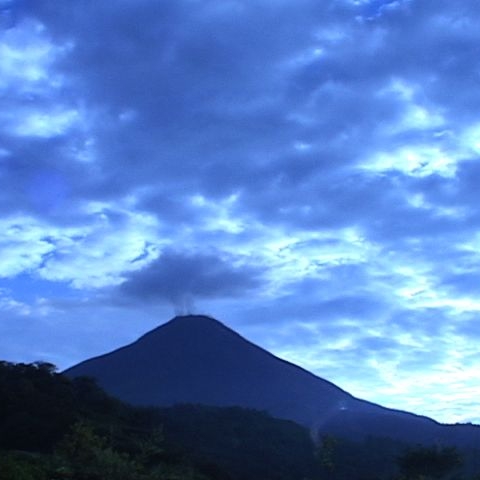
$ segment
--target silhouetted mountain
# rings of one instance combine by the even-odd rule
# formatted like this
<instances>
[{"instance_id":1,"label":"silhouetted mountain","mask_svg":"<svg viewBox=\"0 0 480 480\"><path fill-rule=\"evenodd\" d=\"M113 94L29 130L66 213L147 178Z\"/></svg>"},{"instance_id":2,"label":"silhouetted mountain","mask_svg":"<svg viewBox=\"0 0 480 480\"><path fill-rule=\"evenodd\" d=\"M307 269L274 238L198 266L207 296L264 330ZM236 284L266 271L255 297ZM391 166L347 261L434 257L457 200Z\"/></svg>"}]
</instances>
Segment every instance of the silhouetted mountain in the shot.
<instances>
[{"instance_id":1,"label":"silhouetted mountain","mask_svg":"<svg viewBox=\"0 0 480 480\"><path fill-rule=\"evenodd\" d=\"M310 428L312 432L329 433L358 440L367 436L382 436L415 443L438 443L475 446L480 445L480 427L468 425L456 426L442 425L428 418L379 406L356 398L329 382L316 376L301 368L278 358L248 341L219 322L209 317L189 315L178 317L146 334L135 342L112 352L80 363L64 372L70 377L93 376L106 391L122 400L136 405L168 406L180 403L190 403L217 406L238 406L264 410L276 417L295 421Z\"/></svg>"}]
</instances>

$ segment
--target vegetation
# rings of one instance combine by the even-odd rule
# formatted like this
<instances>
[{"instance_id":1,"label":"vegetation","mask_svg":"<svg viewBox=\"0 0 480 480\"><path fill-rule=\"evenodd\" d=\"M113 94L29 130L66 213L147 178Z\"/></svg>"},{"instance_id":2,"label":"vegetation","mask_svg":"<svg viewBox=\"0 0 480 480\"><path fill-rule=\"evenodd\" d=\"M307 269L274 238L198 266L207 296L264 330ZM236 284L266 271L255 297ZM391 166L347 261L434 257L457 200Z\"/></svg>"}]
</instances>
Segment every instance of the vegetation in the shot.
<instances>
[{"instance_id":1,"label":"vegetation","mask_svg":"<svg viewBox=\"0 0 480 480\"><path fill-rule=\"evenodd\" d=\"M177 449L182 449L199 464L205 465L210 476L215 477L217 473L227 472L231 480L269 479L284 480L307 478L313 476L316 464L314 444L307 430L291 421L274 419L266 413L236 407L222 408L188 405L181 405L158 411L159 424L163 425L167 443ZM222 474L218 478L226 478Z\"/></svg>"},{"instance_id":2,"label":"vegetation","mask_svg":"<svg viewBox=\"0 0 480 480\"><path fill-rule=\"evenodd\" d=\"M192 405L179 405L168 408L138 408L127 405L109 396L89 378L70 379L56 372L54 365L44 363L20 364L0 362L0 480L314 480L366 480L379 479L413 480L472 479L474 472L461 471L462 457L455 448L408 446L387 438L369 438L359 443L326 435L315 447L308 430L292 422L275 419L265 413L236 407L221 408Z\"/></svg>"},{"instance_id":3,"label":"vegetation","mask_svg":"<svg viewBox=\"0 0 480 480\"><path fill-rule=\"evenodd\" d=\"M462 465L463 461L458 451L452 447L425 447L422 446L406 450L398 459L398 464L403 478L410 479L440 479L448 477Z\"/></svg>"},{"instance_id":4,"label":"vegetation","mask_svg":"<svg viewBox=\"0 0 480 480\"><path fill-rule=\"evenodd\" d=\"M207 478L186 460L169 458L164 455L164 442L150 412L128 406L109 396L90 379L82 378L71 380L56 372L52 365L40 363L26 365L0 362L0 480L59 480L63 479L80 480L165 480L169 479L203 480Z\"/></svg>"},{"instance_id":5,"label":"vegetation","mask_svg":"<svg viewBox=\"0 0 480 480\"><path fill-rule=\"evenodd\" d=\"M26 365L0 362L0 480L30 479L119 480L181 479L186 480L252 480L256 479L291 480L304 478L313 473L315 462L313 442L305 429L292 422L274 419L265 413L238 408L217 408L186 405L160 409L131 407L109 396L89 378L70 379L56 372L52 365L40 363Z\"/></svg>"}]
</instances>

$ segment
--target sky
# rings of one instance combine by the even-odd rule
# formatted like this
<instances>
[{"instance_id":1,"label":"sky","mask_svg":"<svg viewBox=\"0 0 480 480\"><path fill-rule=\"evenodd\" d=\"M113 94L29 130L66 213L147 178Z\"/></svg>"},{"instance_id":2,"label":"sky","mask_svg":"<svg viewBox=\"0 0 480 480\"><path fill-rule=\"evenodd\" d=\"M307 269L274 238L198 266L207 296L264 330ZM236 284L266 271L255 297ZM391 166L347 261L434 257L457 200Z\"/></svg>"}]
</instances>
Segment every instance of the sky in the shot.
<instances>
[{"instance_id":1,"label":"sky","mask_svg":"<svg viewBox=\"0 0 480 480\"><path fill-rule=\"evenodd\" d=\"M17 362L50 361L61 369L128 343L177 314L196 313L211 315L262 347L329 380L357 397L449 422L480 422L480 295L480 3L476 0L185 0L0 0L0 359Z\"/></svg>"}]
</instances>

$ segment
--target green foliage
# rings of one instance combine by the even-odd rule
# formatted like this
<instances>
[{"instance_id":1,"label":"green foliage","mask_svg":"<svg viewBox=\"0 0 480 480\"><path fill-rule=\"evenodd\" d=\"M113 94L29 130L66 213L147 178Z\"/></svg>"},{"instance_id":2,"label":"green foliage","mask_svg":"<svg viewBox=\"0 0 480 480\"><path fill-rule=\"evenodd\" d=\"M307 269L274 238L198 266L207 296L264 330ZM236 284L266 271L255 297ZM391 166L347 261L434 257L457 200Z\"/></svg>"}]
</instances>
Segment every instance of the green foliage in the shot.
<instances>
[{"instance_id":1,"label":"green foliage","mask_svg":"<svg viewBox=\"0 0 480 480\"><path fill-rule=\"evenodd\" d=\"M402 443L388 438L368 437L361 441L354 441L329 435L322 435L317 452L319 467L318 475L321 479L338 480L360 480L391 479L397 472L395 459L406 446Z\"/></svg>"},{"instance_id":2,"label":"green foliage","mask_svg":"<svg viewBox=\"0 0 480 480\"><path fill-rule=\"evenodd\" d=\"M164 457L163 435L154 410L131 407L111 397L98 387L92 379L86 378L69 379L57 373L53 365L41 363L29 364L14 364L0 361L0 480L45 480L95 480L99 479L164 480L179 478L204 480L208 478L197 473L197 469L182 458L173 459L167 464ZM33 462L32 458L40 458L40 463Z\"/></svg>"},{"instance_id":3,"label":"green foliage","mask_svg":"<svg viewBox=\"0 0 480 480\"><path fill-rule=\"evenodd\" d=\"M48 451L62 436L74 420L75 414L75 401L69 380L55 372L55 367L47 363L21 364L12 364L5 362L0 362L0 449L5 448L34 451Z\"/></svg>"},{"instance_id":4,"label":"green foliage","mask_svg":"<svg viewBox=\"0 0 480 480\"><path fill-rule=\"evenodd\" d=\"M317 454L320 465L320 467L331 473L335 470L335 455L339 440L335 437L331 435L323 435L320 442Z\"/></svg>"},{"instance_id":5,"label":"green foliage","mask_svg":"<svg viewBox=\"0 0 480 480\"><path fill-rule=\"evenodd\" d=\"M72 380L56 372L54 365L44 363L24 364L14 364L0 361L0 449L5 449L38 452L52 452L55 446L77 421L87 420L97 425L105 436L112 431L122 431L130 424L135 422L133 413L134 409L109 396L90 378L77 378Z\"/></svg>"},{"instance_id":6,"label":"green foliage","mask_svg":"<svg viewBox=\"0 0 480 480\"><path fill-rule=\"evenodd\" d=\"M44 463L43 459L26 455L25 454L0 452L0 480L47 480L48 466Z\"/></svg>"},{"instance_id":7,"label":"green foliage","mask_svg":"<svg viewBox=\"0 0 480 480\"><path fill-rule=\"evenodd\" d=\"M96 434L90 425L83 423L74 424L73 430L61 442L56 452L57 474L61 471L65 475L76 480L101 480L105 478L112 480L133 480L138 477L138 469L136 464L125 454L120 453L114 450L105 439Z\"/></svg>"},{"instance_id":8,"label":"green foliage","mask_svg":"<svg viewBox=\"0 0 480 480\"><path fill-rule=\"evenodd\" d=\"M457 449L453 447L424 447L420 446L418 447L409 449L400 456L397 460L401 473L405 479L440 479L446 477L462 465L463 461Z\"/></svg>"},{"instance_id":9,"label":"green foliage","mask_svg":"<svg viewBox=\"0 0 480 480\"><path fill-rule=\"evenodd\" d=\"M162 437L154 433L149 439L145 439L137 445L139 455L131 455L114 449L110 441L96 433L93 425L82 422L74 425L72 432L67 435L58 446L54 459L55 468L54 473L54 479L67 478L77 480L181 480L208 480L208 478L198 473L191 465L177 464L166 465L159 456L162 451L160 444Z\"/></svg>"},{"instance_id":10,"label":"green foliage","mask_svg":"<svg viewBox=\"0 0 480 480\"><path fill-rule=\"evenodd\" d=\"M235 407L224 408L193 405L180 405L166 409L160 409L159 420L164 427L164 432L167 443L187 452L203 472L214 478L241 480L245 479L280 480L302 479L313 475L315 468L314 444L307 430L291 421L275 419L263 412Z\"/></svg>"}]
</instances>

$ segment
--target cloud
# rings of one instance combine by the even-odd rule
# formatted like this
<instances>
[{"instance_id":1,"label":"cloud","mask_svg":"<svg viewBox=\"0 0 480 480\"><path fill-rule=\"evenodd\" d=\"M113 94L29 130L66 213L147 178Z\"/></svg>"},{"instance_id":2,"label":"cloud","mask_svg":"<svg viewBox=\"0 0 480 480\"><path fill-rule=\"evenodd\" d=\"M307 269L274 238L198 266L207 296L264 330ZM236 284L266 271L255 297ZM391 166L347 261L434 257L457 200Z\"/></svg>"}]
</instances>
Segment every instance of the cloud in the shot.
<instances>
[{"instance_id":1,"label":"cloud","mask_svg":"<svg viewBox=\"0 0 480 480\"><path fill-rule=\"evenodd\" d=\"M478 160L480 140L477 48L480 38L475 19L480 11L476 1L426 3L413 1L254 1L159 2L123 0L113 3L40 0L33 2L0 2L0 164L0 257L0 288L10 289L0 306L9 315L4 332L19 340L18 353L34 351L35 321L55 331L54 312L62 314L62 342L71 327L74 357L80 360L82 348L91 353L87 333L118 322L133 335L170 315L169 301L184 309L193 301L258 342L365 396L378 391L378 399L442 415L416 394L451 405L439 390L442 375L467 393L476 385L471 376L476 360L471 356L468 340L476 337L478 241ZM33 331L22 339L21 330L11 327L24 311ZM445 407L445 418L459 418L453 407ZM86 331L80 324L83 317L93 318ZM456 376L463 358L468 367ZM469 402L458 393L459 406ZM143 320L127 322L128 315ZM60 361L69 362L66 350Z\"/></svg>"},{"instance_id":2,"label":"cloud","mask_svg":"<svg viewBox=\"0 0 480 480\"><path fill-rule=\"evenodd\" d=\"M245 297L249 291L260 288L262 284L261 279L262 271L258 268L244 263L244 259L230 257L217 252L208 254L204 253L191 254L181 253L174 250L169 250L162 252L159 258L142 269L132 272L120 286L117 294L127 296L141 302L170 302L177 308L183 310L193 308L193 303L196 299L226 297Z\"/></svg>"}]
</instances>

